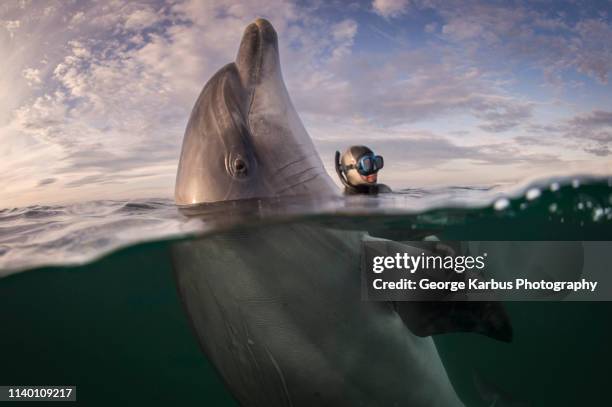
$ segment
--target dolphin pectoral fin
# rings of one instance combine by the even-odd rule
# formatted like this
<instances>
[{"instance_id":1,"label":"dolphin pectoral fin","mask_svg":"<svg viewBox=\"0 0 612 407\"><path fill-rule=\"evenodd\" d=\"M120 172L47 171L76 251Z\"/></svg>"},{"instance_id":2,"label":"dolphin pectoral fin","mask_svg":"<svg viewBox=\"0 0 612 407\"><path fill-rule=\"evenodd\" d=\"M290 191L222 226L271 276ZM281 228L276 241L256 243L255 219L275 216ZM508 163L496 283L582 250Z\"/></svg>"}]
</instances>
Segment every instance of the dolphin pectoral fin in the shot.
<instances>
[{"instance_id":1,"label":"dolphin pectoral fin","mask_svg":"<svg viewBox=\"0 0 612 407\"><path fill-rule=\"evenodd\" d=\"M438 334L458 332L471 332L481 334L501 341L508 342L512 340L513 333L510 319L501 302L495 301L471 301L465 299L449 301L447 297L439 297L439 300L426 301L421 298L411 301L396 301L391 304L404 323L415 335L424 337ZM366 235L362 240L367 241L385 242L381 249L389 255L397 253L409 253L417 256L423 253L436 253L447 256L454 248L446 248L442 254L437 247L437 242L419 242L419 247ZM421 270L419 275L432 281L439 281L449 278L459 281L464 281L472 274L466 273L449 275L441 274L439 270Z\"/></svg>"},{"instance_id":2,"label":"dolphin pectoral fin","mask_svg":"<svg viewBox=\"0 0 612 407\"><path fill-rule=\"evenodd\" d=\"M417 336L427 336L446 333L461 332L471 332L481 334L505 342L511 342L513 334L510 319L501 303L490 301L486 302L450 301L411 301L407 302L393 302L394 308L406 326Z\"/></svg>"}]
</instances>

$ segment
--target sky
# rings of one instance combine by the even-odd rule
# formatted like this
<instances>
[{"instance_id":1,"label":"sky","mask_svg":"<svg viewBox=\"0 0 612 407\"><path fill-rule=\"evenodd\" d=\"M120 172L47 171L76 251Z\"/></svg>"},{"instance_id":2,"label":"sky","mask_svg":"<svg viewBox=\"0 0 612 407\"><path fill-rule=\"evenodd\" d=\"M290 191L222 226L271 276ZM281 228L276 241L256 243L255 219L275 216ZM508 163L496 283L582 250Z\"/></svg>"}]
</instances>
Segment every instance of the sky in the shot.
<instances>
[{"instance_id":1,"label":"sky","mask_svg":"<svg viewBox=\"0 0 612 407\"><path fill-rule=\"evenodd\" d=\"M252 0L247 2L180 0L164 2L123 0L99 1L1 1L0 5L0 207L105 199L172 197L181 143L188 116L203 85L222 66L234 60L244 27L258 16L269 19L278 32L283 75L293 102L333 178L333 153L354 144L366 144L386 159L379 179L394 188L440 186L505 184L554 175L597 173L612 174L612 2L554 1L460 1L436 0L300 1Z\"/></svg>"}]
</instances>

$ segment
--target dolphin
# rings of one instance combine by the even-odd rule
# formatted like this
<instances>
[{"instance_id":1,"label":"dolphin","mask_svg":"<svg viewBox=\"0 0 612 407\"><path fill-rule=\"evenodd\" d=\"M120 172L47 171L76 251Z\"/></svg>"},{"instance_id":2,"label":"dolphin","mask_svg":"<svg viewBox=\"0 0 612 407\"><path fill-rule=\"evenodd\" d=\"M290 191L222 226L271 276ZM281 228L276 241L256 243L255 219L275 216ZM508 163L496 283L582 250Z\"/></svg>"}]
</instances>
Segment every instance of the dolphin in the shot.
<instances>
[{"instance_id":1,"label":"dolphin","mask_svg":"<svg viewBox=\"0 0 612 407\"><path fill-rule=\"evenodd\" d=\"M504 339L508 328L503 318L490 320L494 312L474 312L478 304L462 313L460 305L453 305L453 319L440 318L446 309L439 303L433 308L417 303L396 304L361 300L360 255L364 240L373 239L367 232L336 229L311 223L285 223L223 231L204 238L175 243L172 248L173 263L179 294L201 347L239 403L248 406L463 406L452 385L430 335L434 333L466 330ZM175 198L178 205L188 208L193 204L227 203L229 209L238 202L252 202L254 198L314 197L319 199L338 194L291 102L282 78L276 32L268 21L259 18L245 29L235 62L222 67L206 84L193 109L186 129L177 176ZM424 308L425 321L418 316Z\"/></svg>"}]
</instances>

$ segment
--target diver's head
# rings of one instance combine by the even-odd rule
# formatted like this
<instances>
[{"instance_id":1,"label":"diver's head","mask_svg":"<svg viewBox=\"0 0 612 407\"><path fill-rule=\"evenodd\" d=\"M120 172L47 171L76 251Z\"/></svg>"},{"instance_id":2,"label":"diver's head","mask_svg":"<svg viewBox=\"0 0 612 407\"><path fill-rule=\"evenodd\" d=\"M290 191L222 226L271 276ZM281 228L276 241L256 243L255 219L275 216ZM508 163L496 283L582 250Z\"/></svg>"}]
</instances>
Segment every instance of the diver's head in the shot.
<instances>
[{"instance_id":1,"label":"diver's head","mask_svg":"<svg viewBox=\"0 0 612 407\"><path fill-rule=\"evenodd\" d=\"M382 168L384 164L382 156L375 155L371 149L362 145L358 145L349 147L343 154L340 159L340 167L348 183L352 186L369 185L373 185L377 183L377 172Z\"/></svg>"}]
</instances>

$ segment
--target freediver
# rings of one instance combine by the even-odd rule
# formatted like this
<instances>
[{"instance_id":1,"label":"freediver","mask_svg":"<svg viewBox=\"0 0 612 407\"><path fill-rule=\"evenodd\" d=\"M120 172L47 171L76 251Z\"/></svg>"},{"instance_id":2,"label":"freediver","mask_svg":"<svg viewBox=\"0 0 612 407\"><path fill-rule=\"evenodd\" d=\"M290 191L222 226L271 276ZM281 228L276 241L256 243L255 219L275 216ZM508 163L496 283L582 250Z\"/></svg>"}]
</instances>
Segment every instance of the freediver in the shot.
<instances>
[{"instance_id":1,"label":"freediver","mask_svg":"<svg viewBox=\"0 0 612 407\"><path fill-rule=\"evenodd\" d=\"M374 195L380 193L387 193L392 192L391 188L384 184L378 184L377 179L378 171L383 168L384 164L383 156L375 155L373 151L366 146L360 145L350 146L342 155L338 150L335 154L335 166L336 172L345 188L344 193L348 195L359 194L369 194Z\"/></svg>"}]
</instances>

